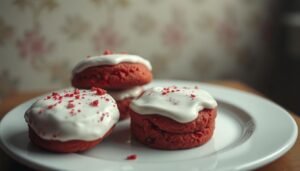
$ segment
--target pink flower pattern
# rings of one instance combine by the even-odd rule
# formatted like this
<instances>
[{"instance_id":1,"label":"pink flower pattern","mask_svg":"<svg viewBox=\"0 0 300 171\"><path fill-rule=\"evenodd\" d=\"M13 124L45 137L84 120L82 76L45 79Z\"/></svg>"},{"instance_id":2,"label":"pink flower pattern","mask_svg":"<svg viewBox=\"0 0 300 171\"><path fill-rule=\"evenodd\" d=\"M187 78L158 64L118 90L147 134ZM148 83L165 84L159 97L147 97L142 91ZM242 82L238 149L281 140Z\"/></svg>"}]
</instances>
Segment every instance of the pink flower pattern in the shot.
<instances>
[{"instance_id":1,"label":"pink flower pattern","mask_svg":"<svg viewBox=\"0 0 300 171\"><path fill-rule=\"evenodd\" d=\"M41 57L50 52L53 48L54 44L52 43L47 43L44 36L41 35L38 29L34 29L26 32L25 31L24 38L20 40L17 40L17 47L19 51L20 56L24 58L30 58L35 59L33 58Z\"/></svg>"},{"instance_id":2,"label":"pink flower pattern","mask_svg":"<svg viewBox=\"0 0 300 171\"><path fill-rule=\"evenodd\" d=\"M123 44L123 39L119 33L114 30L109 26L105 26L105 27L100 28L98 32L93 36L94 49L97 51L100 51L104 49L111 49L113 50L119 47Z\"/></svg>"},{"instance_id":3,"label":"pink flower pattern","mask_svg":"<svg viewBox=\"0 0 300 171\"><path fill-rule=\"evenodd\" d=\"M69 75L61 73L70 74L71 66L79 56L94 50L98 52L108 49L115 51L135 51L152 61L156 77L175 77L177 73L173 69L183 58L191 61L191 70L209 75L212 70L216 73L223 72L223 68L216 67L228 58L241 65L251 65L252 61L259 59L264 53L253 54L257 48L247 50L251 45L244 34L250 31L257 35L262 34L259 38L253 37L253 41L271 38L272 20L265 19L267 12L261 10L266 8L261 6L259 2L248 3L241 1L238 6L236 1L220 4L220 8L210 8L213 10L200 10L200 6L212 7L208 0L201 1L201 3L194 3L197 1L170 1L162 3L161 1L150 1L132 2L128 0L92 0L81 2L84 6L89 8L82 9L80 5L75 5L70 8L70 2L52 0L15 0L11 3L7 3L8 10L13 11L14 15L6 15L0 16L0 47L3 53L4 61L16 62L20 65L29 62L30 66L25 67L19 72L13 72L12 80L21 80L12 83L19 87L31 88L21 78L28 73L34 73L30 81L41 81L41 88L55 86L59 83L64 86L69 80ZM0 80L7 72L2 71L14 69L2 62L0 73ZM251 12L244 12L236 7L248 8L251 4ZM205 51L205 42L207 38L212 45ZM0 86L0 97L6 90L7 86ZM214 58L215 51L219 54L223 53L224 58ZM243 27L250 18L250 27ZM56 54L54 58L47 58L52 52ZM82 46L91 49L73 49ZM66 18L66 20L57 20L56 17ZM230 72L234 69L228 69L228 75L234 74ZM208 70L206 66L216 65ZM53 22L49 30L49 21ZM25 25L21 22L18 18L25 21ZM68 16L76 16L69 20ZM216 12L220 9L225 13ZM244 20L240 20L239 14ZM80 17L85 20L81 22ZM120 17L120 13L125 15ZM211 61L212 59L221 61Z\"/></svg>"},{"instance_id":4,"label":"pink flower pattern","mask_svg":"<svg viewBox=\"0 0 300 171\"><path fill-rule=\"evenodd\" d=\"M233 23L222 21L217 26L217 32L216 32L219 38L224 45L228 47L228 46L232 46L236 45L237 41L239 37L239 35L238 31L236 27Z\"/></svg>"},{"instance_id":5,"label":"pink flower pattern","mask_svg":"<svg viewBox=\"0 0 300 171\"><path fill-rule=\"evenodd\" d=\"M176 24L170 24L166 26L165 29L162 34L163 42L166 45L172 48L181 48L183 45L187 40L187 38L185 34L184 35L184 30L181 28Z\"/></svg>"}]
</instances>

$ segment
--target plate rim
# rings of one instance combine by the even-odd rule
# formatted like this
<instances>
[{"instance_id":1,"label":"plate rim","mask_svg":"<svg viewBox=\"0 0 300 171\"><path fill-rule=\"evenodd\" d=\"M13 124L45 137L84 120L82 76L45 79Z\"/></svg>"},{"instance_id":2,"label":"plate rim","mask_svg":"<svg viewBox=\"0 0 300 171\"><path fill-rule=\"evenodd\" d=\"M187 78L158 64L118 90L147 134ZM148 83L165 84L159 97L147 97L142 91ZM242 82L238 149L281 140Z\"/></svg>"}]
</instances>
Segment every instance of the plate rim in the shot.
<instances>
[{"instance_id":1,"label":"plate rim","mask_svg":"<svg viewBox=\"0 0 300 171\"><path fill-rule=\"evenodd\" d=\"M294 128L293 133L290 137L289 143L284 145L280 150L276 151L276 154L271 155L273 156L267 156L270 158L266 158L262 161L257 161L253 163L248 163L247 167L244 165L242 169L254 169L262 166L268 163L277 159L283 155L289 150L291 149L296 142L298 133L297 125L295 121L288 111L287 111L282 107L276 103L271 100L261 96L229 87L218 85L213 84L194 81L178 80L163 80L157 79L159 80L155 80L150 84L163 84L170 83L174 84L178 83L183 84L199 84L214 88L221 89L221 91L227 91L227 90L239 93L240 94L241 93L247 96L253 96L264 100L279 108L287 114L286 117L288 117L291 122L292 120L293 126ZM55 168L51 166L51 167L33 161L27 158L14 154L14 152L6 147L3 141L1 130L0 133L0 146L3 150L6 153L11 157L17 161L31 168L38 169L55 170ZM44 95L42 95L33 98L22 103L16 106L8 112L6 113L4 117L2 117L0 124L0 129L2 126L3 120L11 113L17 108L22 106L33 101L37 98L38 98Z\"/></svg>"}]
</instances>

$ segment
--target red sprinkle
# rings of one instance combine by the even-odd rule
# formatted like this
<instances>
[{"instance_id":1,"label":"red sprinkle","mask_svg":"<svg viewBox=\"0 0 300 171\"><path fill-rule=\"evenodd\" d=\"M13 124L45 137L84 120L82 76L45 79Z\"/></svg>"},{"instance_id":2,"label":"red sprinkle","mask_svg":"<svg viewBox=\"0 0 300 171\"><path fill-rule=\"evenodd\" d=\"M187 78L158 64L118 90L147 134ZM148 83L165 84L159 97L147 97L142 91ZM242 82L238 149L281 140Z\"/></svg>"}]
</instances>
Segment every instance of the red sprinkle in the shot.
<instances>
[{"instance_id":1,"label":"red sprinkle","mask_svg":"<svg viewBox=\"0 0 300 171\"><path fill-rule=\"evenodd\" d=\"M99 102L98 100L95 100L89 104L92 106L98 106Z\"/></svg>"},{"instance_id":2,"label":"red sprinkle","mask_svg":"<svg viewBox=\"0 0 300 171\"><path fill-rule=\"evenodd\" d=\"M79 94L80 93L79 89L76 88L74 91L74 94Z\"/></svg>"},{"instance_id":3,"label":"red sprinkle","mask_svg":"<svg viewBox=\"0 0 300 171\"><path fill-rule=\"evenodd\" d=\"M67 108L74 108L76 106L74 104L70 103L67 105Z\"/></svg>"},{"instance_id":4,"label":"red sprinkle","mask_svg":"<svg viewBox=\"0 0 300 171\"><path fill-rule=\"evenodd\" d=\"M54 93L53 91L52 96L58 96L59 94L55 92Z\"/></svg>"},{"instance_id":5,"label":"red sprinkle","mask_svg":"<svg viewBox=\"0 0 300 171\"><path fill-rule=\"evenodd\" d=\"M103 54L106 55L114 54L113 53L113 52L107 49L108 50L105 50Z\"/></svg>"},{"instance_id":6,"label":"red sprinkle","mask_svg":"<svg viewBox=\"0 0 300 171\"><path fill-rule=\"evenodd\" d=\"M193 100L196 96L193 94L190 95Z\"/></svg>"},{"instance_id":7,"label":"red sprinkle","mask_svg":"<svg viewBox=\"0 0 300 171\"><path fill-rule=\"evenodd\" d=\"M97 96L98 95L102 95L106 94L106 91L103 89L95 87L92 87L91 89L92 91L96 91Z\"/></svg>"},{"instance_id":8,"label":"red sprinkle","mask_svg":"<svg viewBox=\"0 0 300 171\"><path fill-rule=\"evenodd\" d=\"M80 95L75 96L76 99L79 99L80 97Z\"/></svg>"},{"instance_id":9,"label":"red sprinkle","mask_svg":"<svg viewBox=\"0 0 300 171\"><path fill-rule=\"evenodd\" d=\"M55 105L56 104L47 106L48 109L52 109Z\"/></svg>"},{"instance_id":10,"label":"red sprinkle","mask_svg":"<svg viewBox=\"0 0 300 171\"><path fill-rule=\"evenodd\" d=\"M68 93L63 96L65 97L73 97L75 95L73 94L68 94Z\"/></svg>"},{"instance_id":11,"label":"red sprinkle","mask_svg":"<svg viewBox=\"0 0 300 171\"><path fill-rule=\"evenodd\" d=\"M137 155L135 154L130 154L132 155L128 155L126 158L126 160L136 160L137 159Z\"/></svg>"},{"instance_id":12,"label":"red sprinkle","mask_svg":"<svg viewBox=\"0 0 300 171\"><path fill-rule=\"evenodd\" d=\"M75 111L73 110L75 109L71 109L71 113L70 111L71 116L72 116L76 115Z\"/></svg>"},{"instance_id":13,"label":"red sprinkle","mask_svg":"<svg viewBox=\"0 0 300 171\"><path fill-rule=\"evenodd\" d=\"M102 122L104 118L104 116L103 114L100 118L101 119L97 122Z\"/></svg>"}]
</instances>

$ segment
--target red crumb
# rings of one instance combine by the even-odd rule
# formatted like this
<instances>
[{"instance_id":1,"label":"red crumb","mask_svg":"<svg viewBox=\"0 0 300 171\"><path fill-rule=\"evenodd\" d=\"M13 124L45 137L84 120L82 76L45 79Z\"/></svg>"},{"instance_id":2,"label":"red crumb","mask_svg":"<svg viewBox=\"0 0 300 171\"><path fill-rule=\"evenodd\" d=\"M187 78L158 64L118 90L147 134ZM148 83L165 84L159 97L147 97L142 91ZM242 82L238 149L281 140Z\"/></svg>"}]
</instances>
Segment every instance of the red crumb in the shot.
<instances>
[{"instance_id":1,"label":"red crumb","mask_svg":"<svg viewBox=\"0 0 300 171\"><path fill-rule=\"evenodd\" d=\"M58 96L59 94L55 92L54 93L53 91L52 96Z\"/></svg>"},{"instance_id":2,"label":"red crumb","mask_svg":"<svg viewBox=\"0 0 300 171\"><path fill-rule=\"evenodd\" d=\"M70 112L71 116L77 115L76 114L74 108L73 110L72 108Z\"/></svg>"},{"instance_id":3,"label":"red crumb","mask_svg":"<svg viewBox=\"0 0 300 171\"><path fill-rule=\"evenodd\" d=\"M75 96L76 99L79 99L80 97L80 95Z\"/></svg>"},{"instance_id":4,"label":"red crumb","mask_svg":"<svg viewBox=\"0 0 300 171\"><path fill-rule=\"evenodd\" d=\"M51 109L57 105L55 104L51 105L48 105L47 108L50 109Z\"/></svg>"},{"instance_id":5,"label":"red crumb","mask_svg":"<svg viewBox=\"0 0 300 171\"><path fill-rule=\"evenodd\" d=\"M193 94L190 95L192 99L195 99L196 96Z\"/></svg>"},{"instance_id":6,"label":"red crumb","mask_svg":"<svg viewBox=\"0 0 300 171\"><path fill-rule=\"evenodd\" d=\"M91 89L92 91L96 91L97 96L98 95L102 95L106 94L106 91L103 89L95 87L92 87Z\"/></svg>"},{"instance_id":7,"label":"red crumb","mask_svg":"<svg viewBox=\"0 0 300 171\"><path fill-rule=\"evenodd\" d=\"M79 94L80 93L79 89L76 88L74 91L74 94Z\"/></svg>"},{"instance_id":8,"label":"red crumb","mask_svg":"<svg viewBox=\"0 0 300 171\"><path fill-rule=\"evenodd\" d=\"M67 106L67 108L74 108L76 106L72 103L69 103Z\"/></svg>"},{"instance_id":9,"label":"red crumb","mask_svg":"<svg viewBox=\"0 0 300 171\"><path fill-rule=\"evenodd\" d=\"M104 116L103 114L100 118L101 119L97 122L102 122L104 118Z\"/></svg>"},{"instance_id":10,"label":"red crumb","mask_svg":"<svg viewBox=\"0 0 300 171\"><path fill-rule=\"evenodd\" d=\"M106 55L114 54L113 53L113 52L107 49L108 50L105 50L103 54Z\"/></svg>"},{"instance_id":11,"label":"red crumb","mask_svg":"<svg viewBox=\"0 0 300 171\"><path fill-rule=\"evenodd\" d=\"M90 105L93 106L98 106L99 102L98 100L95 100L91 102Z\"/></svg>"},{"instance_id":12,"label":"red crumb","mask_svg":"<svg viewBox=\"0 0 300 171\"><path fill-rule=\"evenodd\" d=\"M73 93L71 94L68 93L63 96L65 97L73 97L75 95Z\"/></svg>"},{"instance_id":13,"label":"red crumb","mask_svg":"<svg viewBox=\"0 0 300 171\"><path fill-rule=\"evenodd\" d=\"M126 160L136 160L137 159L137 155L135 154L130 154L132 155L128 155L126 158Z\"/></svg>"}]
</instances>

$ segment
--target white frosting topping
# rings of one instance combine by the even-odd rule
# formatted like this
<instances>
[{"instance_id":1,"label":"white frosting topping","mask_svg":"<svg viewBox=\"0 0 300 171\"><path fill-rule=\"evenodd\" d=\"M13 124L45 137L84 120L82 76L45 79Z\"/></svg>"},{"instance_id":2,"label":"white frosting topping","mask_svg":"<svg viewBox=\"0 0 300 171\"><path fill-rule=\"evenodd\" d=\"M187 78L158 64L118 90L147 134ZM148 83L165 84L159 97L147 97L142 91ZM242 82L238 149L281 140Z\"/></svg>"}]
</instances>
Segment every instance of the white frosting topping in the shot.
<instances>
[{"instance_id":1,"label":"white frosting topping","mask_svg":"<svg viewBox=\"0 0 300 171\"><path fill-rule=\"evenodd\" d=\"M119 114L115 100L109 94L103 94L102 89L86 90L81 90L71 88L62 90L49 94L38 100L25 112L25 120L38 136L44 139L49 140L69 141L70 140L84 140L89 141L98 139L102 137L118 122Z\"/></svg>"},{"instance_id":2,"label":"white frosting topping","mask_svg":"<svg viewBox=\"0 0 300 171\"><path fill-rule=\"evenodd\" d=\"M207 92L198 88L199 87L190 88L186 87L180 88L173 86L171 87L157 87L151 88L147 90L137 99L132 101L129 107L134 111L142 115L155 114L161 115L169 118L181 123L185 123L190 122L194 120L198 117L198 112L206 108L211 109L217 107L217 103L211 95Z\"/></svg>"},{"instance_id":3,"label":"white frosting topping","mask_svg":"<svg viewBox=\"0 0 300 171\"><path fill-rule=\"evenodd\" d=\"M80 72L87 68L96 66L107 65L115 65L121 63L126 63L124 62L131 63L140 63L144 65L150 70L152 70L152 67L149 61L141 57L136 55L122 54L109 54L105 55L88 57L79 62L74 68L72 72L73 76L76 73Z\"/></svg>"},{"instance_id":4,"label":"white frosting topping","mask_svg":"<svg viewBox=\"0 0 300 171\"><path fill-rule=\"evenodd\" d=\"M119 91L108 91L109 94L116 100L122 100L128 98L134 98L138 97L143 91L145 89L141 86L137 86L132 88Z\"/></svg>"}]
</instances>

